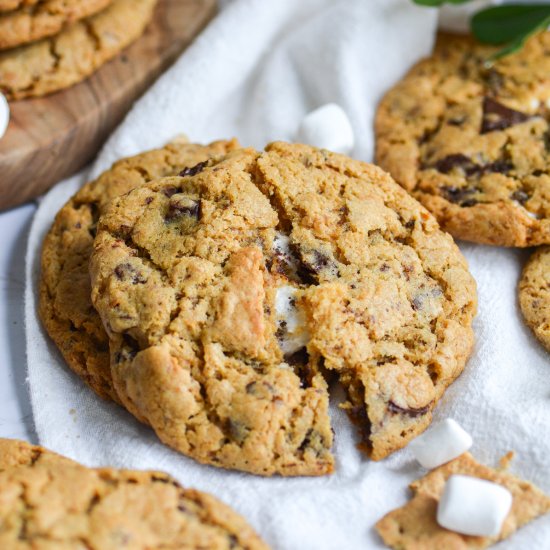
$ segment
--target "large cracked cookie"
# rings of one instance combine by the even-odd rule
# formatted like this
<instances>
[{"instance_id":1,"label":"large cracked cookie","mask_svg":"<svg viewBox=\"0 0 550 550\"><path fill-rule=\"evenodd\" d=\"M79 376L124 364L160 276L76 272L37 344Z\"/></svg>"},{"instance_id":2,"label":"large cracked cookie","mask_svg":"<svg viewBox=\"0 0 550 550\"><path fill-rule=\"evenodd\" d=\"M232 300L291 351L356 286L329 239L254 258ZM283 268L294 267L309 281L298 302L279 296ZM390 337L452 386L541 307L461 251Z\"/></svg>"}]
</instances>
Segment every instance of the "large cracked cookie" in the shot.
<instances>
[{"instance_id":1,"label":"large cracked cookie","mask_svg":"<svg viewBox=\"0 0 550 550\"><path fill-rule=\"evenodd\" d=\"M92 305L90 297L91 291L88 266L98 219L111 199L151 180L178 173L186 167L195 165L211 157L225 154L238 146L237 141L220 141L204 146L181 141L172 143L161 149L146 152L117 162L97 179L84 185L64 206L57 215L44 241L42 253L39 312L47 332L60 350L69 366L75 372L102 397L119 400L112 386L109 362L108 340L99 317Z\"/></svg>"},{"instance_id":2,"label":"large cracked cookie","mask_svg":"<svg viewBox=\"0 0 550 550\"><path fill-rule=\"evenodd\" d=\"M182 487L175 479L161 472L87 468L73 461L39 447L15 440L0 439L0 547L7 550L63 549L118 550L125 548L136 550L172 549L263 550L268 548L240 515L210 495Z\"/></svg>"},{"instance_id":3,"label":"large cracked cookie","mask_svg":"<svg viewBox=\"0 0 550 550\"><path fill-rule=\"evenodd\" d=\"M440 36L433 56L417 64L402 81L389 91L380 104L376 121L377 149L376 158L379 165L390 172L396 180L416 197L436 216L443 228L458 238L488 244L520 247L550 243L550 32L543 32L531 37L521 51L488 65L485 61L495 49L477 43L469 37L448 35Z\"/></svg>"},{"instance_id":4,"label":"large cracked cookie","mask_svg":"<svg viewBox=\"0 0 550 550\"><path fill-rule=\"evenodd\" d=\"M6 49L22 45L58 33L66 26L79 20L97 13L108 6L114 0L45 0L33 6L23 7L10 13L0 15L0 49Z\"/></svg>"},{"instance_id":5,"label":"large cracked cookie","mask_svg":"<svg viewBox=\"0 0 550 550\"><path fill-rule=\"evenodd\" d=\"M434 407L448 385L461 373L474 342L471 325L476 306L475 284L460 253L450 236L442 232L433 217L379 168L307 146L274 143L263 154L247 148L185 170L178 176L155 181L114 200L101 218L91 260L92 300L103 321L111 341L111 372L115 388L126 408L149 423L165 443L202 462L262 474L321 475L333 469L326 377L337 377L349 393L345 407L362 432L362 448L375 460L399 449L429 425Z\"/></svg>"},{"instance_id":6,"label":"large cracked cookie","mask_svg":"<svg viewBox=\"0 0 550 550\"><path fill-rule=\"evenodd\" d=\"M524 318L527 324L533 331L536 336L546 348L550 351L550 247L542 247L535 251L524 268L519 284L519 301Z\"/></svg>"},{"instance_id":7,"label":"large cracked cookie","mask_svg":"<svg viewBox=\"0 0 550 550\"><path fill-rule=\"evenodd\" d=\"M406 505L390 512L376 524L376 529L388 547L398 550L444 550L448 549L465 550L481 550L509 537L517 530L529 522L550 511L550 498L532 484L516 477L504 470L511 456L503 457L501 469L494 469L483 465L475 461L468 452L459 457L433 470L410 485L414 497ZM490 481L504 486L510 491L513 497L512 507L503 525L501 532L496 537L469 536L460 534L441 527L436 521L437 507L449 476L456 474L470 476Z\"/></svg>"},{"instance_id":8,"label":"large cracked cookie","mask_svg":"<svg viewBox=\"0 0 550 550\"><path fill-rule=\"evenodd\" d=\"M55 36L0 53L0 91L10 100L42 96L71 86L81 81L121 51L141 35L152 16L157 0L114 0L108 7L99 13L69 26Z\"/></svg>"}]
</instances>

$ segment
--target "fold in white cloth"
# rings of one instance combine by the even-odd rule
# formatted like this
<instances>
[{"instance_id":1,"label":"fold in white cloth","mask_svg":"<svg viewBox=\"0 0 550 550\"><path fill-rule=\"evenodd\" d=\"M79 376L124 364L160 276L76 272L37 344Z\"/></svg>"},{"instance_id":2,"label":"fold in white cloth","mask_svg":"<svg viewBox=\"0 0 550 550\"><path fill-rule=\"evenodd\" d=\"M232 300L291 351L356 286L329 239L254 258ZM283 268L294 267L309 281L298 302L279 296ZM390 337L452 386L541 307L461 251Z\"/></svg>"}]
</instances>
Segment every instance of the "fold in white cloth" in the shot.
<instances>
[{"instance_id":1,"label":"fold in white cloth","mask_svg":"<svg viewBox=\"0 0 550 550\"><path fill-rule=\"evenodd\" d=\"M424 473L406 449L379 463L369 461L355 448L356 434L343 412L332 406L337 473L320 479L266 479L200 465L160 444L154 433L117 406L97 398L66 366L42 329L36 313L40 244L58 208L89 177L95 176L119 158L161 145L183 131L195 142L237 136L243 144L261 147L273 139L290 139L304 114L326 102L336 102L345 109L354 127L356 143L352 156L370 161L373 150L372 120L379 97L419 58L430 52L435 32L437 11L417 7L407 0L234 0L136 105L105 146L89 174L81 174L55 187L43 200L30 233L27 262L26 314L29 384L36 428L41 444L90 465L167 470L184 484L215 494L243 514L272 547L286 550L383 548L372 526L383 514L407 501L407 484ZM550 359L522 323L516 302L516 283L525 252L471 245L462 246L479 285L480 312L476 322L477 345L474 355L460 379L449 390L436 411L436 419L453 416L474 436L473 454L491 464L511 448L519 451L515 471L550 492L550 437ZM517 533L502 548L550 548L550 518L544 518Z\"/></svg>"}]
</instances>

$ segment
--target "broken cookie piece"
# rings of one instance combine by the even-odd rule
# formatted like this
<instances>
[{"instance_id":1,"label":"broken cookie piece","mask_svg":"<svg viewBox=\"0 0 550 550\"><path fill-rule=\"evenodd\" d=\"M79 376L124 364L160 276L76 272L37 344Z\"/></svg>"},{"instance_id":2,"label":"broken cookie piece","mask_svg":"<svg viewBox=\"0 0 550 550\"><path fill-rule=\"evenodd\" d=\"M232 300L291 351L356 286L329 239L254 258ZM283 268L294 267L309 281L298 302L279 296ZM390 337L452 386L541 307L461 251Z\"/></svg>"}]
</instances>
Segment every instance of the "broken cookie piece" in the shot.
<instances>
[{"instance_id":1,"label":"broken cookie piece","mask_svg":"<svg viewBox=\"0 0 550 550\"><path fill-rule=\"evenodd\" d=\"M494 469L478 463L468 452L454 460L432 471L422 478L412 483L410 487L414 495L411 501L402 507L390 512L376 523L376 529L386 545L396 550L408 550L473 549L480 550L510 536L518 529L530 521L550 511L550 498L529 482L520 479L501 469ZM501 485L511 493L513 499L511 509L506 518L499 534L495 536L472 536L460 534L441 527L437 521L437 509L448 479L456 475L467 476L489 481Z\"/></svg>"}]
</instances>

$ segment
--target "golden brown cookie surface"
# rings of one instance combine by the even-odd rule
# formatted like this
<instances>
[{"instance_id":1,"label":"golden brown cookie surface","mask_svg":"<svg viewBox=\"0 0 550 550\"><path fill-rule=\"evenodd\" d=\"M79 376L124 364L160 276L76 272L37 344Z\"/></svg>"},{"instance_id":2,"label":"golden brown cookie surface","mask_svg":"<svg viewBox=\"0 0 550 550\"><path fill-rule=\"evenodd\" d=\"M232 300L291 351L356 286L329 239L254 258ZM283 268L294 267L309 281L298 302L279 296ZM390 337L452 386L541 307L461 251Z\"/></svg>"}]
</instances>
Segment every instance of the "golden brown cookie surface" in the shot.
<instances>
[{"instance_id":1,"label":"golden brown cookie surface","mask_svg":"<svg viewBox=\"0 0 550 550\"><path fill-rule=\"evenodd\" d=\"M182 176L155 181L113 201L100 221L91 262L92 299L111 338L111 370L115 387L125 406L149 422L164 442L202 462L264 474L317 475L332 471L331 441L325 375L332 372L348 390L347 410L363 431L363 448L377 460L400 448L429 425L433 408L449 384L461 373L473 343L471 324L476 305L475 284L458 249L448 235L442 233L431 215L378 168L335 154L305 146L274 143L262 153L242 149L185 171Z\"/></svg>"},{"instance_id":2,"label":"golden brown cookie surface","mask_svg":"<svg viewBox=\"0 0 550 550\"><path fill-rule=\"evenodd\" d=\"M37 4L43 0L0 0L0 12L7 12L15 10L19 8L33 6Z\"/></svg>"},{"instance_id":3,"label":"golden brown cookie surface","mask_svg":"<svg viewBox=\"0 0 550 550\"><path fill-rule=\"evenodd\" d=\"M58 35L0 53L0 91L10 100L32 97L37 97L66 88L84 79L122 50L141 35L150 20L157 0L114 0L111 5L99 13L69 26L61 31Z\"/></svg>"},{"instance_id":4,"label":"golden brown cookie surface","mask_svg":"<svg viewBox=\"0 0 550 550\"><path fill-rule=\"evenodd\" d=\"M379 107L376 123L377 145L376 158L379 165L390 172L398 182L417 197L436 216L443 228L458 238L489 244L512 246L531 246L550 242L550 33L543 32L531 38L520 52L502 59L489 66L484 62L494 49L477 44L466 36L441 35L433 56L417 64L402 81L386 94Z\"/></svg>"},{"instance_id":5,"label":"golden brown cookie surface","mask_svg":"<svg viewBox=\"0 0 550 550\"><path fill-rule=\"evenodd\" d=\"M198 491L181 487L176 480L161 472L133 471L109 469L91 469L37 446L33 446L21 441L0 439L0 545L3 549L24 550L48 548L66 549L118 550L125 548L148 550L165 548L180 549L231 549L266 550L266 546L242 517L213 497Z\"/></svg>"},{"instance_id":6,"label":"golden brown cookie surface","mask_svg":"<svg viewBox=\"0 0 550 550\"><path fill-rule=\"evenodd\" d=\"M519 284L519 301L524 318L528 326L532 329L536 336L546 348L550 351L550 247L541 247L534 252L524 269Z\"/></svg>"},{"instance_id":7,"label":"golden brown cookie surface","mask_svg":"<svg viewBox=\"0 0 550 550\"><path fill-rule=\"evenodd\" d=\"M550 511L550 498L545 495L535 486L508 473L501 469L496 470L478 463L468 452L452 461L433 470L423 477L410 485L414 496L406 505L387 514L377 523L376 528L385 543L391 548L398 550L431 550L450 549L463 550L472 549L481 550L509 537L518 529L530 521ZM503 485L512 493L513 501L511 510L505 521L500 534L496 537L478 537L462 535L440 527L436 520L437 506L447 480L453 473L480 478Z\"/></svg>"},{"instance_id":8,"label":"golden brown cookie surface","mask_svg":"<svg viewBox=\"0 0 550 550\"><path fill-rule=\"evenodd\" d=\"M94 181L86 184L65 205L57 215L44 241L42 253L42 268L40 288L40 315L46 329L70 367L80 376L101 396L119 401L112 386L109 362L108 340L99 317L93 308L90 297L91 292L88 267L97 221L111 199L151 180L178 173L187 166L192 166L213 156L225 154L239 145L235 141L219 141L206 146L182 142L174 142L161 149L151 151L120 161Z\"/></svg>"},{"instance_id":9,"label":"golden brown cookie surface","mask_svg":"<svg viewBox=\"0 0 550 550\"><path fill-rule=\"evenodd\" d=\"M111 4L113 0L45 0L35 5L21 8L6 14L0 13L0 49L12 48L56 34L66 26L79 20L97 13Z\"/></svg>"}]
</instances>

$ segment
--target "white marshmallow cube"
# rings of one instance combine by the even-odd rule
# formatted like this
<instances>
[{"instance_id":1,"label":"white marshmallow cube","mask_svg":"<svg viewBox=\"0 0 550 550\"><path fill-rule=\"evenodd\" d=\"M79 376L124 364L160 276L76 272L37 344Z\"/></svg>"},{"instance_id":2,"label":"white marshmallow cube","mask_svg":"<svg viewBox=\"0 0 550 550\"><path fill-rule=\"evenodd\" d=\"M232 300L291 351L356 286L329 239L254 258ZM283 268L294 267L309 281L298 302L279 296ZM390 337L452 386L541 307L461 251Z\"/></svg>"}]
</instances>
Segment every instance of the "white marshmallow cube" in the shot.
<instances>
[{"instance_id":1,"label":"white marshmallow cube","mask_svg":"<svg viewBox=\"0 0 550 550\"><path fill-rule=\"evenodd\" d=\"M275 302L278 330L280 334L279 343L282 351L285 355L294 353L307 345L310 339L305 313L296 304L295 297L296 299L297 289L288 285L279 287L276 291Z\"/></svg>"},{"instance_id":2,"label":"white marshmallow cube","mask_svg":"<svg viewBox=\"0 0 550 550\"><path fill-rule=\"evenodd\" d=\"M334 152L348 154L352 151L355 142L353 130L349 119L344 110L338 105L333 103L329 103L311 112L305 116L300 125L295 137L296 142L308 144L316 147L330 150Z\"/></svg>"},{"instance_id":3,"label":"white marshmallow cube","mask_svg":"<svg viewBox=\"0 0 550 550\"><path fill-rule=\"evenodd\" d=\"M0 138L2 138L5 133L7 129L10 117L10 112L8 103L4 95L0 93Z\"/></svg>"},{"instance_id":4,"label":"white marshmallow cube","mask_svg":"<svg viewBox=\"0 0 550 550\"><path fill-rule=\"evenodd\" d=\"M454 419L447 419L433 426L427 431L412 441L409 446L415 458L424 468L431 469L439 466L459 456L471 448L473 442L472 438Z\"/></svg>"},{"instance_id":5,"label":"white marshmallow cube","mask_svg":"<svg viewBox=\"0 0 550 550\"><path fill-rule=\"evenodd\" d=\"M439 502L437 512L437 521L440 526L464 535L493 537L498 535L511 508L513 499L510 491L501 485L485 480L473 477L461 475L452 475L446 482L444 492Z\"/></svg>"}]
</instances>

